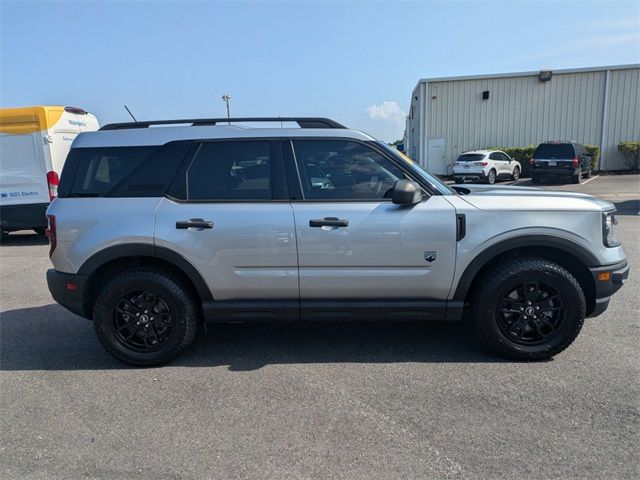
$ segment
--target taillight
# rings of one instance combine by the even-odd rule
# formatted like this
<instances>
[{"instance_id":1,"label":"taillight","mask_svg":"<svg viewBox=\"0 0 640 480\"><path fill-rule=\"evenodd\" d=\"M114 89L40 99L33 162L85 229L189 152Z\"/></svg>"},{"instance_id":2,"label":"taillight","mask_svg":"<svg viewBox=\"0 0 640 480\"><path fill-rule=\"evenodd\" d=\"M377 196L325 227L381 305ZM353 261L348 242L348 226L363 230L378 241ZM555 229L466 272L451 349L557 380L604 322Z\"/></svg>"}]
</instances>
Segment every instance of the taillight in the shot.
<instances>
[{"instance_id":1,"label":"taillight","mask_svg":"<svg viewBox=\"0 0 640 480\"><path fill-rule=\"evenodd\" d=\"M579 160L576 156L572 161L572 165L573 167L577 167L579 164Z\"/></svg>"},{"instance_id":2,"label":"taillight","mask_svg":"<svg viewBox=\"0 0 640 480\"><path fill-rule=\"evenodd\" d=\"M479 166L485 166L489 163L484 161L482 162L474 162L474 165Z\"/></svg>"},{"instance_id":3,"label":"taillight","mask_svg":"<svg viewBox=\"0 0 640 480\"><path fill-rule=\"evenodd\" d=\"M58 190L59 180L58 174L54 171L49 171L47 174L47 181L48 185L49 197L50 201L57 197Z\"/></svg>"},{"instance_id":4,"label":"taillight","mask_svg":"<svg viewBox=\"0 0 640 480\"><path fill-rule=\"evenodd\" d=\"M533 166L535 165L535 160L536 159L532 158L530 160L530 165Z\"/></svg>"},{"instance_id":5,"label":"taillight","mask_svg":"<svg viewBox=\"0 0 640 480\"><path fill-rule=\"evenodd\" d=\"M51 257L57 245L56 221L56 217L53 215L47 215L48 223L48 227L45 232L49 240L50 246L49 256Z\"/></svg>"}]
</instances>

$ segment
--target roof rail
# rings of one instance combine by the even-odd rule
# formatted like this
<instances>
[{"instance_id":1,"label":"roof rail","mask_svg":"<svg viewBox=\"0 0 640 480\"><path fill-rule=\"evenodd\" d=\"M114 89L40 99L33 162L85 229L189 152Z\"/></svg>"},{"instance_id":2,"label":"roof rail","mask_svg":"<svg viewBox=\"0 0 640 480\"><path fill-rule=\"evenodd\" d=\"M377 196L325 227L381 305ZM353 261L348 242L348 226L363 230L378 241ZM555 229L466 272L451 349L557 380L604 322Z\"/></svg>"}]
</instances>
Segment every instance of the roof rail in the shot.
<instances>
[{"instance_id":1,"label":"roof rail","mask_svg":"<svg viewBox=\"0 0 640 480\"><path fill-rule=\"evenodd\" d=\"M163 120L132 122L107 124L101 127L100 130L115 130L124 129L147 128L151 126L158 125L189 124L192 126L212 126L221 123L254 122L294 122L298 124L300 128L316 128L345 129L346 127L328 118L312 117L245 117L241 118L233 118L229 119L225 118L191 119Z\"/></svg>"}]
</instances>

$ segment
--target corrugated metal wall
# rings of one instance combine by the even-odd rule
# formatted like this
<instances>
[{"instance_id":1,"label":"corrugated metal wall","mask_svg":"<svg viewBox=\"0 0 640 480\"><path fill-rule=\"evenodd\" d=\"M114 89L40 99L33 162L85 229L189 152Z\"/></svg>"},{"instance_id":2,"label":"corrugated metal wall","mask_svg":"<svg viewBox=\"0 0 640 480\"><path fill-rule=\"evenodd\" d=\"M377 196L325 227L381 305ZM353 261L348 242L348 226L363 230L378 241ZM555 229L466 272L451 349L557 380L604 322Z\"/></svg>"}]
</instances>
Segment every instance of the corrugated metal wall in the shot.
<instances>
[{"instance_id":1,"label":"corrugated metal wall","mask_svg":"<svg viewBox=\"0 0 640 480\"><path fill-rule=\"evenodd\" d=\"M421 130L422 142L415 140L409 146L417 143L424 148L416 148L416 158L434 174L451 173L445 170L464 151L495 146L522 146L555 139L572 140L587 144L600 144L602 133L606 70L555 74L549 82L539 82L537 75L457 80L433 81L428 83L422 111L427 111L426 123ZM622 140L640 140L640 68L622 70L610 70L604 154L606 169L625 169L624 162L617 152L617 143ZM445 165L427 158L427 139L445 138ZM406 122L416 128L419 124L419 118ZM489 91L489 100L482 100L482 91ZM419 115L414 106L414 118Z\"/></svg>"},{"instance_id":2,"label":"corrugated metal wall","mask_svg":"<svg viewBox=\"0 0 640 480\"><path fill-rule=\"evenodd\" d=\"M623 169L627 167L623 158L617 150L618 143L622 141L640 141L640 68L635 69L615 70L610 71L607 105L607 116L605 120L604 152L605 160L604 169Z\"/></svg>"}]
</instances>

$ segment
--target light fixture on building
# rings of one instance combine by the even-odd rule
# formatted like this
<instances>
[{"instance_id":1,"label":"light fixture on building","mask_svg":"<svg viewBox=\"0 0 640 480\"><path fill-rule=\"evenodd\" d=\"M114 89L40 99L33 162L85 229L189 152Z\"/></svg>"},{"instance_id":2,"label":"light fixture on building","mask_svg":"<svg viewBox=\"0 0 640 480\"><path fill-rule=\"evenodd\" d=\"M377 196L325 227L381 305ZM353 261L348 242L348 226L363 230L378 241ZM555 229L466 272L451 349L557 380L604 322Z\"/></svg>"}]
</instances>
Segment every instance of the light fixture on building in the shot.
<instances>
[{"instance_id":1,"label":"light fixture on building","mask_svg":"<svg viewBox=\"0 0 640 480\"><path fill-rule=\"evenodd\" d=\"M538 75L538 80L541 82L546 82L551 80L553 72L550 70L541 70Z\"/></svg>"},{"instance_id":2,"label":"light fixture on building","mask_svg":"<svg viewBox=\"0 0 640 480\"><path fill-rule=\"evenodd\" d=\"M488 100L490 95L490 92L488 91L483 91L482 94L482 100Z\"/></svg>"}]
</instances>

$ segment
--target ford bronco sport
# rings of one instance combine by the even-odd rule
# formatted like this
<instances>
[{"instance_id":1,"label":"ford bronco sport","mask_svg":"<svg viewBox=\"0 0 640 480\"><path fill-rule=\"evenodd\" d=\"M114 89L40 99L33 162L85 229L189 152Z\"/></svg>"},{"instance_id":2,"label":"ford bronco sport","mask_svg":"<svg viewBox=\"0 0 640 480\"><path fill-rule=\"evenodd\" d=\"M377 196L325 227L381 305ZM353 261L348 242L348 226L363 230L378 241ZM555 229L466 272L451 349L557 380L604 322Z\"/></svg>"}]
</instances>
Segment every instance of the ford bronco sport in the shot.
<instances>
[{"instance_id":1,"label":"ford bronco sport","mask_svg":"<svg viewBox=\"0 0 640 480\"><path fill-rule=\"evenodd\" d=\"M520 187L471 185L446 186L394 149L361 132L350 130L331 120L316 118L257 119L210 119L113 124L76 137L60 180L58 197L48 208L51 268L46 275L53 298L74 313L92 320L98 337L106 349L120 360L137 365L156 365L170 360L191 344L200 322L355 320L461 320L466 309L483 342L494 351L513 358L535 360L548 358L567 348L580 332L584 319L601 314L629 274L625 254L614 236L614 205L588 195ZM246 122L270 121L287 122L287 128L247 128Z\"/></svg>"}]
</instances>

